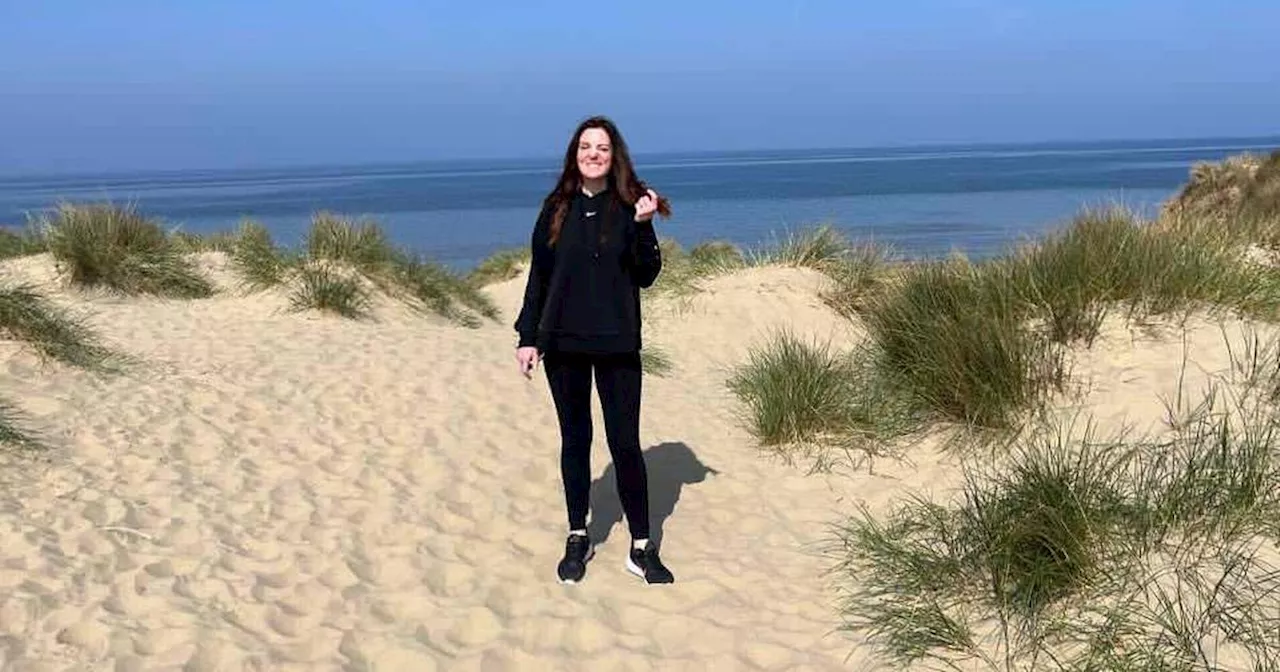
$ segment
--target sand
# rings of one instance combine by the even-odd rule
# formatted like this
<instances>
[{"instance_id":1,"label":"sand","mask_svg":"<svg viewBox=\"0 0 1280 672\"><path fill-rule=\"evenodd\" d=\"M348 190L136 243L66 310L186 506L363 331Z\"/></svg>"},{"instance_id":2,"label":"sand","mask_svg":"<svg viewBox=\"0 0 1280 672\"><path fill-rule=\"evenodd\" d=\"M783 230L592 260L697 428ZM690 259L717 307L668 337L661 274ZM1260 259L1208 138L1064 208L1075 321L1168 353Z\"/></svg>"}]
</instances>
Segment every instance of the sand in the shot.
<instances>
[{"instance_id":1,"label":"sand","mask_svg":"<svg viewBox=\"0 0 1280 672\"><path fill-rule=\"evenodd\" d=\"M5 262L2 279L37 281L55 300L82 312L110 342L143 362L129 375L103 378L40 360L19 344L0 342L0 390L28 412L56 449L39 460L7 456L0 468L0 662L13 670L841 670L874 667L859 639L842 632L823 545L858 501L881 508L910 491L942 492L958 481L951 459L920 449L907 464L879 460L872 471L815 475L762 454L736 420L724 373L772 330L785 327L802 336L848 341L858 330L819 302L820 275L799 269L757 268L707 282L706 293L650 316L648 340L668 352L676 368L668 378L647 377L642 425L655 527L676 584L649 587L623 569L628 537L616 495L597 406L592 534L602 541L583 584L563 587L554 580L565 529L555 418L541 369L531 382L516 371L511 326L524 278L489 288L505 314L474 331L383 306L375 323L288 312L282 295L229 293L198 302L82 295L58 288L46 256ZM1161 410L1150 390L1167 388L1181 365L1179 339L1136 343L1116 326L1076 366L1082 380L1093 380L1081 406L1107 411L1107 422L1154 422ZM1222 369L1225 349L1207 324L1192 333L1203 370ZM229 281L220 255L205 255L205 264L224 284Z\"/></svg>"}]
</instances>

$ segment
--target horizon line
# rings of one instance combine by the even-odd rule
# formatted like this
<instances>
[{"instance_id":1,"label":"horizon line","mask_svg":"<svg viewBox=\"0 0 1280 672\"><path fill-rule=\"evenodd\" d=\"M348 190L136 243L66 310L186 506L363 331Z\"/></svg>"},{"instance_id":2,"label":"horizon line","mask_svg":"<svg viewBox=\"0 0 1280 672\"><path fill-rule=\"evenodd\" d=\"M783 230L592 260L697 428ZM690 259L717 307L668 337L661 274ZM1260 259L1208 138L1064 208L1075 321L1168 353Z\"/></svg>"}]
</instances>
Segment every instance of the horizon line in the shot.
<instances>
[{"instance_id":1,"label":"horizon line","mask_svg":"<svg viewBox=\"0 0 1280 672\"><path fill-rule=\"evenodd\" d=\"M866 145L837 145L821 147L760 147L745 149L700 149L673 151L632 152L633 160L644 158L698 158L769 153L825 153L845 151L863 152L969 148L973 149L1006 148L1065 147L1104 144L1113 145L1188 142L1242 142L1248 144L1264 144L1268 141L1275 141L1280 152L1280 132L1266 135L1213 135L1076 139L1072 140L1052 139L1021 141L953 141L907 142ZM231 165L218 167L205 166L159 169L113 169L85 172L63 171L7 172L0 168L0 180L35 180L51 178L76 178L177 175L196 173L231 173L249 171L298 171L349 168L384 168L418 166L436 163L497 163L531 161L547 161L558 165L562 156L548 153L485 157L439 156L430 158L316 163L294 162Z\"/></svg>"}]
</instances>

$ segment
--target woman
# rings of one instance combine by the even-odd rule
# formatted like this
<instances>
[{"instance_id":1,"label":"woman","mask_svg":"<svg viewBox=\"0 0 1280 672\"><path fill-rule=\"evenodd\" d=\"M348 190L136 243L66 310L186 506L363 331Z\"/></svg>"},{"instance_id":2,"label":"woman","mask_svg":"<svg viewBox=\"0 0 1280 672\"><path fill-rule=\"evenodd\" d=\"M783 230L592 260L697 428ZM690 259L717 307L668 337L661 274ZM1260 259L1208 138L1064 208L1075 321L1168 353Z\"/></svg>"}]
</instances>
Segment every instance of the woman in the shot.
<instances>
[{"instance_id":1,"label":"woman","mask_svg":"<svg viewBox=\"0 0 1280 672\"><path fill-rule=\"evenodd\" d=\"M675 579L659 558L657 545L650 543L647 475L639 438L639 416L641 404L641 323L639 289L651 286L661 270L662 260L652 222L654 213L670 216L669 202L637 180L626 145L614 124L604 116L585 120L569 140L559 181L545 199L531 238L532 259L522 309L515 325L519 338L516 355L522 373L528 378L541 358L556 409L561 437L561 469L570 529L557 573L562 583L578 583L594 550L586 528L591 480L590 456L593 431L590 405L593 374L601 402L608 446L615 466L619 494L633 541L625 566L648 583L671 583Z\"/></svg>"}]
</instances>

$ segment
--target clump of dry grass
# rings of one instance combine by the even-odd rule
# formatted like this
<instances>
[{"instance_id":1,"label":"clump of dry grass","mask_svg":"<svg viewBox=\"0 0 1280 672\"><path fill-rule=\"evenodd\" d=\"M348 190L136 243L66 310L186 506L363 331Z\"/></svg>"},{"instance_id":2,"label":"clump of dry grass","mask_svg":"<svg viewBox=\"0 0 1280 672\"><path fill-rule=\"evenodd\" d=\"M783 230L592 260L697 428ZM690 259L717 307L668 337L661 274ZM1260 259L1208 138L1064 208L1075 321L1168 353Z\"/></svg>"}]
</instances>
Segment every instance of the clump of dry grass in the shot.
<instances>
[{"instance_id":1,"label":"clump of dry grass","mask_svg":"<svg viewBox=\"0 0 1280 672\"><path fill-rule=\"evenodd\" d=\"M383 273L392 262L396 253L385 233L376 222L369 220L356 220L333 213L321 211L314 216L303 244L307 259L314 261L321 260L343 264L364 275L375 277Z\"/></svg>"},{"instance_id":2,"label":"clump of dry grass","mask_svg":"<svg viewBox=\"0 0 1280 672\"><path fill-rule=\"evenodd\" d=\"M894 275L895 260L891 249L885 246L870 243L852 245L833 263L827 265L821 269L830 280L829 286L821 292L820 297L826 305L844 317L850 318L867 308L872 298L886 291Z\"/></svg>"},{"instance_id":3,"label":"clump of dry grass","mask_svg":"<svg viewBox=\"0 0 1280 672\"><path fill-rule=\"evenodd\" d=\"M232 252L236 239L235 234L227 232L217 232L209 234L200 234L178 230L170 233L170 238L174 247L183 254L189 254L207 252L221 252L228 253Z\"/></svg>"},{"instance_id":4,"label":"clump of dry grass","mask_svg":"<svg viewBox=\"0 0 1280 672\"><path fill-rule=\"evenodd\" d=\"M290 295L290 306L294 311L315 310L331 313L349 319L365 319L369 317L372 303L370 293L360 277L326 264L313 264L299 268L297 275L297 286Z\"/></svg>"},{"instance_id":5,"label":"clump of dry grass","mask_svg":"<svg viewBox=\"0 0 1280 672\"><path fill-rule=\"evenodd\" d=\"M369 317L375 289L417 310L440 315L470 327L478 326L482 319L496 319L500 313L479 284L425 258L392 245L377 222L352 219L328 212L317 213L299 251L278 246L262 224L245 220L234 234L220 233L203 236L178 231L167 235L157 224L130 207L62 204L42 221L42 238L72 284L88 287L104 287L121 293L190 298L210 296L214 290L212 283L198 273L189 255L196 252L217 251L228 253L231 265L246 290L257 291L291 284L290 306L295 309L314 308L348 317ZM18 248L18 242L8 241L9 247Z\"/></svg>"},{"instance_id":6,"label":"clump of dry grass","mask_svg":"<svg viewBox=\"0 0 1280 672\"><path fill-rule=\"evenodd\" d=\"M1198 162L1192 168L1188 181L1164 207L1165 214L1180 217L1188 216L1213 219L1220 221L1245 215L1280 215L1280 149L1265 157L1249 153L1231 156L1220 162Z\"/></svg>"},{"instance_id":7,"label":"clump of dry grass","mask_svg":"<svg viewBox=\"0 0 1280 672\"><path fill-rule=\"evenodd\" d=\"M27 426L27 421L23 413L7 400L0 398L0 446L15 448L26 451L40 450L46 447Z\"/></svg>"},{"instance_id":8,"label":"clump of dry grass","mask_svg":"<svg viewBox=\"0 0 1280 672\"><path fill-rule=\"evenodd\" d=\"M683 298L690 296L701 289L699 282L703 277L691 261L687 252L672 238L659 238L659 245L663 267L654 284L643 293L644 297L670 296Z\"/></svg>"},{"instance_id":9,"label":"clump of dry grass","mask_svg":"<svg viewBox=\"0 0 1280 672\"><path fill-rule=\"evenodd\" d=\"M1258 315L1272 314L1280 303L1280 293L1269 272L1243 260L1243 250L1222 237L1203 230L1161 228L1140 220L1120 208L1084 212L1067 228L1013 259L1014 279L1031 310L1046 321L1051 341L1091 343L1106 310L1122 309L1131 319L1202 311L1234 311Z\"/></svg>"},{"instance_id":10,"label":"clump of dry grass","mask_svg":"<svg viewBox=\"0 0 1280 672\"><path fill-rule=\"evenodd\" d=\"M0 338L26 344L43 358L97 372L115 371L125 359L103 345L84 321L52 303L29 285L0 288ZM27 426L25 416L7 400L0 399L0 444L25 449L42 448L43 444Z\"/></svg>"},{"instance_id":11,"label":"clump of dry grass","mask_svg":"<svg viewBox=\"0 0 1280 672\"><path fill-rule=\"evenodd\" d=\"M49 301L28 284L19 286L0 288L0 337L28 344L43 357L70 365L92 370L109 370L117 360L110 350L104 346L83 321Z\"/></svg>"},{"instance_id":12,"label":"clump of dry grass","mask_svg":"<svg viewBox=\"0 0 1280 672\"><path fill-rule=\"evenodd\" d=\"M1248 153L1229 157L1220 163L1202 162L1193 166L1188 181L1175 196L1165 203L1158 224L1162 227L1189 231L1204 237L1239 244L1255 244L1268 249L1280 249L1280 149L1265 157Z\"/></svg>"},{"instance_id":13,"label":"clump of dry grass","mask_svg":"<svg viewBox=\"0 0 1280 672\"><path fill-rule=\"evenodd\" d=\"M751 352L748 362L736 370L729 380L729 388L747 407L750 421L748 427L763 446L775 446L806 443L846 431L858 397L856 367L851 357L832 349L829 344L802 341L787 330L775 334L760 347Z\"/></svg>"},{"instance_id":14,"label":"clump of dry grass","mask_svg":"<svg viewBox=\"0 0 1280 672\"><path fill-rule=\"evenodd\" d=\"M859 350L841 350L830 343L801 339L788 330L780 330L750 352L749 359L732 370L726 386L740 403L740 419L761 446L790 464L799 459L811 461L814 470L827 470L842 459L855 465L865 457L878 457L889 440L904 435L920 423L927 408L897 387L901 382L877 369L877 362Z\"/></svg>"},{"instance_id":15,"label":"clump of dry grass","mask_svg":"<svg viewBox=\"0 0 1280 672\"><path fill-rule=\"evenodd\" d=\"M519 277L530 262L531 254L527 247L506 250L502 250L491 255L485 259L468 273L466 277L469 284L479 287L506 281Z\"/></svg>"},{"instance_id":16,"label":"clump of dry grass","mask_svg":"<svg viewBox=\"0 0 1280 672\"><path fill-rule=\"evenodd\" d=\"M20 229L12 227L0 227L0 260L38 254L46 252L47 246L46 242L39 232L29 227L25 229Z\"/></svg>"},{"instance_id":17,"label":"clump of dry grass","mask_svg":"<svg viewBox=\"0 0 1280 672\"><path fill-rule=\"evenodd\" d=\"M830 285L819 295L823 302L844 317L853 317L870 297L883 290L887 285L896 261L893 251L887 246L871 242L865 243L852 241L835 226L827 224L795 231L745 255L746 263L752 266L786 266L811 269L826 275Z\"/></svg>"},{"instance_id":18,"label":"clump of dry grass","mask_svg":"<svg viewBox=\"0 0 1280 672\"><path fill-rule=\"evenodd\" d=\"M231 247L231 265L247 289L255 291L283 285L291 285L290 303L295 310L318 309L354 319L370 318L375 290L417 311L435 314L469 327L479 327L482 319L497 320L499 312L480 284L422 256L394 246L377 223L369 220L357 220L322 211L315 216L299 251L290 251L277 245L263 226L254 222L243 223Z\"/></svg>"},{"instance_id":19,"label":"clump of dry grass","mask_svg":"<svg viewBox=\"0 0 1280 672\"><path fill-rule=\"evenodd\" d=\"M465 326L474 328L480 326L482 318L495 322L500 314L497 307L481 287L467 281L466 277L454 272L443 265L416 254L400 252L393 257L388 280L383 283L399 288L398 297L412 308L440 315Z\"/></svg>"},{"instance_id":20,"label":"clump of dry grass","mask_svg":"<svg viewBox=\"0 0 1280 672\"><path fill-rule=\"evenodd\" d=\"M1013 428L1021 411L1040 403L1047 391L1058 388L1062 379L1061 357L1048 342L1036 337L1026 323L1027 307L1018 276L1002 263L975 264L961 258L914 267L890 292L872 298L860 313L871 339L870 355L881 375L894 381L893 387L929 408L934 418L975 428L1004 430Z\"/></svg>"},{"instance_id":21,"label":"clump of dry grass","mask_svg":"<svg viewBox=\"0 0 1280 672\"><path fill-rule=\"evenodd\" d=\"M664 348L650 343L640 353L643 372L647 375L652 375L658 377L664 377L670 374L674 368L674 364L668 352Z\"/></svg>"},{"instance_id":22,"label":"clump of dry grass","mask_svg":"<svg viewBox=\"0 0 1280 672\"><path fill-rule=\"evenodd\" d=\"M286 251L277 246L267 229L256 221L246 221L242 223L230 243L229 255L231 267L239 277L243 286L250 291L260 291L278 286L285 282L290 272L296 269L297 261Z\"/></svg>"},{"instance_id":23,"label":"clump of dry grass","mask_svg":"<svg viewBox=\"0 0 1280 672\"><path fill-rule=\"evenodd\" d=\"M688 251L687 262L694 274L700 277L710 277L735 271L745 267L748 261L747 256L739 247L726 241L712 240L697 244Z\"/></svg>"},{"instance_id":24,"label":"clump of dry grass","mask_svg":"<svg viewBox=\"0 0 1280 672\"><path fill-rule=\"evenodd\" d=\"M674 238L659 238L659 245L662 257L662 270L654 284L642 293L642 297L647 300L664 297L680 300L687 299L702 291L704 280L733 271L746 266L746 257L738 247L723 241L707 241L686 250Z\"/></svg>"},{"instance_id":25,"label":"clump of dry grass","mask_svg":"<svg viewBox=\"0 0 1280 672\"><path fill-rule=\"evenodd\" d=\"M215 293L212 283L200 274L178 245L153 221L139 214L134 208L105 204L82 205L62 203L50 214L41 217L40 222L45 240L60 269L71 284L82 287L103 288L122 294L146 294L176 298L205 298Z\"/></svg>"},{"instance_id":26,"label":"clump of dry grass","mask_svg":"<svg viewBox=\"0 0 1280 672\"><path fill-rule=\"evenodd\" d=\"M850 249L850 243L847 237L832 225L822 225L797 231L789 231L786 236L751 252L748 256L752 265L783 265L824 271L841 263Z\"/></svg>"}]
</instances>

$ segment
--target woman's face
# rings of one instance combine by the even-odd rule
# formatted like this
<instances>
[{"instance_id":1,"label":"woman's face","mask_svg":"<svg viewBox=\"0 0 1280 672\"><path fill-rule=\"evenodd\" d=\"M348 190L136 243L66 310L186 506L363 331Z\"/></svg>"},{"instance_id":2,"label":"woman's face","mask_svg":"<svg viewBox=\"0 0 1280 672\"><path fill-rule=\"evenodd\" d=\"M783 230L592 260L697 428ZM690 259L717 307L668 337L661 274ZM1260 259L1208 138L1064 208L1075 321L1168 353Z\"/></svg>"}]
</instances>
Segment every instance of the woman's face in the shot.
<instances>
[{"instance_id":1,"label":"woman's face","mask_svg":"<svg viewBox=\"0 0 1280 672\"><path fill-rule=\"evenodd\" d=\"M584 179L591 180L603 179L609 172L612 166L612 148L609 136L604 129L596 128L589 128L582 133L579 139L577 154L577 166Z\"/></svg>"}]
</instances>

